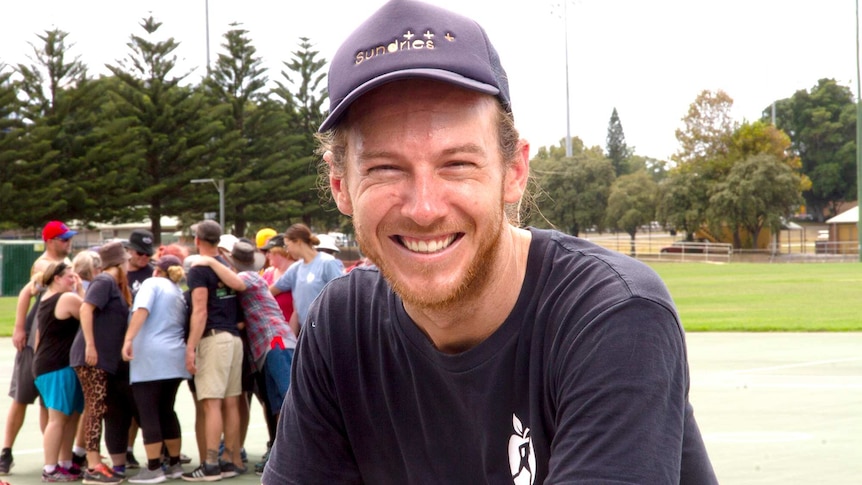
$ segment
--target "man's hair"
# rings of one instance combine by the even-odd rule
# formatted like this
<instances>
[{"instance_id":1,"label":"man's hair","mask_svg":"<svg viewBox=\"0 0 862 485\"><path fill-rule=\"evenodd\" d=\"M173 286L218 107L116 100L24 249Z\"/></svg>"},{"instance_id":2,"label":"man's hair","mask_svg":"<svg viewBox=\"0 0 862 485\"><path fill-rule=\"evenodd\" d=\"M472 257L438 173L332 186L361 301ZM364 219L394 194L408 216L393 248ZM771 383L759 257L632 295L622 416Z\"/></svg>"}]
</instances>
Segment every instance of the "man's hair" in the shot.
<instances>
[{"instance_id":1,"label":"man's hair","mask_svg":"<svg viewBox=\"0 0 862 485\"><path fill-rule=\"evenodd\" d=\"M327 197L331 199L331 194L329 184L329 177L333 172L337 177L344 178L347 150L347 133L350 127L348 120L343 120L330 130L316 135L318 142L317 154L322 157L327 151L332 153L332 169L322 158L319 167L319 177L320 188ZM512 113L499 104L495 102L497 122L498 148L502 160L508 165L514 164L519 156L520 135L515 125ZM520 203L506 205L506 214L510 223L516 226L520 225L522 208L527 201L529 206L532 199L526 191Z\"/></svg>"}]
</instances>

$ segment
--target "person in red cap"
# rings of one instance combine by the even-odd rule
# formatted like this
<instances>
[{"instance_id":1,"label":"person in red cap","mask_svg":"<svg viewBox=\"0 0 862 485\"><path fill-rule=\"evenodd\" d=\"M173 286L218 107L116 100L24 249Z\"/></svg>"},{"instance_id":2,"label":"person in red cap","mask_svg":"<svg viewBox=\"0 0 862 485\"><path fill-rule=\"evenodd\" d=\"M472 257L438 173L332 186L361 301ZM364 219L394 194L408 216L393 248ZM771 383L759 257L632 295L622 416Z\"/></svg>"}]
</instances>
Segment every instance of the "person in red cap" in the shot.
<instances>
[{"instance_id":1,"label":"person in red cap","mask_svg":"<svg viewBox=\"0 0 862 485\"><path fill-rule=\"evenodd\" d=\"M39 282L42 273L53 263L65 262L70 265L71 241L77 232L68 228L66 224L60 221L54 220L47 223L42 230L42 238L46 249L31 266L31 280L19 293L12 341L17 351L9 392L12 402L7 414L2 451L0 451L0 475L8 475L14 463L12 447L23 424L26 413L26 405L34 403L38 395L32 371L32 362L35 344L35 332L31 332L35 316L35 311L43 290L42 286ZM40 406L42 415L40 421L42 428L47 421L47 409ZM32 307L30 302L35 298Z\"/></svg>"}]
</instances>

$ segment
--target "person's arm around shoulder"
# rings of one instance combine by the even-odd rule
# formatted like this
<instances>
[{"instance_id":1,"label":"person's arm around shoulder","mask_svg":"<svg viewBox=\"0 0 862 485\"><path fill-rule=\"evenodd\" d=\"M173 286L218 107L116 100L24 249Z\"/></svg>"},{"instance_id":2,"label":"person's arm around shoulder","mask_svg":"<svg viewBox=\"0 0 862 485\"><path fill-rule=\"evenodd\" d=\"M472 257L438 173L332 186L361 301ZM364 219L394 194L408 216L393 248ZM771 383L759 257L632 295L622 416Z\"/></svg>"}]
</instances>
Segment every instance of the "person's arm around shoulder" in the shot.
<instances>
[{"instance_id":1,"label":"person's arm around shoulder","mask_svg":"<svg viewBox=\"0 0 862 485\"><path fill-rule=\"evenodd\" d=\"M247 286L242 280L234 271L217 260L209 256L200 256L192 265L192 267L199 266L205 266L211 268L220 280L229 287L237 291L242 292L246 290Z\"/></svg>"}]
</instances>

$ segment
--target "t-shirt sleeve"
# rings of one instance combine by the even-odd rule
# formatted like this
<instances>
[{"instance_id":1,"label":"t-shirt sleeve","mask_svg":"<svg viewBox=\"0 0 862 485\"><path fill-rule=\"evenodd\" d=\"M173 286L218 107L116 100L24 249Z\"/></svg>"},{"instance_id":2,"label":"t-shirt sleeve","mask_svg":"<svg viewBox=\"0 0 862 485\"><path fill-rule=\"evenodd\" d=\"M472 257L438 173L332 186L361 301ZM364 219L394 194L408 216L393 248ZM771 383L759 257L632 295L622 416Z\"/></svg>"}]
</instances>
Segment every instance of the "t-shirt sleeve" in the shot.
<instances>
[{"instance_id":1,"label":"t-shirt sleeve","mask_svg":"<svg viewBox=\"0 0 862 485\"><path fill-rule=\"evenodd\" d=\"M283 292L290 291L293 289L295 282L299 266L298 267L299 261L290 266L286 272L276 281L274 286Z\"/></svg>"},{"instance_id":2,"label":"t-shirt sleeve","mask_svg":"<svg viewBox=\"0 0 862 485\"><path fill-rule=\"evenodd\" d=\"M325 273L324 277L326 282L330 281L344 274L344 269L343 262L338 259L329 260L325 266Z\"/></svg>"},{"instance_id":3,"label":"t-shirt sleeve","mask_svg":"<svg viewBox=\"0 0 862 485\"><path fill-rule=\"evenodd\" d=\"M331 358L325 336L312 332L302 338L296 350L291 371L291 384L283 405L278 425L278 430L261 483L267 485L319 483L357 484L363 483L347 438L342 419L327 360ZM310 313L308 318L327 319L325 310Z\"/></svg>"},{"instance_id":4,"label":"t-shirt sleeve","mask_svg":"<svg viewBox=\"0 0 862 485\"><path fill-rule=\"evenodd\" d=\"M147 278L141 285L134 298L132 312L133 312L140 308L144 308L152 312L153 305L157 297L157 287L154 282Z\"/></svg>"},{"instance_id":5,"label":"t-shirt sleeve","mask_svg":"<svg viewBox=\"0 0 862 485\"><path fill-rule=\"evenodd\" d=\"M642 298L631 298L615 305L600 314L578 334L569 338L552 363L551 399L559 405L557 434L552 445L548 483L588 482L614 476L616 483L679 483L684 441L688 406L688 373L682 332L674 314L663 306Z\"/></svg>"},{"instance_id":6,"label":"t-shirt sleeve","mask_svg":"<svg viewBox=\"0 0 862 485\"><path fill-rule=\"evenodd\" d=\"M199 287L207 287L207 282L206 277L208 272L204 270L204 267L196 266L190 267L187 277L187 284L189 289L192 290Z\"/></svg>"},{"instance_id":7,"label":"t-shirt sleeve","mask_svg":"<svg viewBox=\"0 0 862 485\"><path fill-rule=\"evenodd\" d=\"M97 277L90 284L85 294L84 301L91 304L98 309L103 309L108 302L110 298L112 286L112 282L105 278Z\"/></svg>"}]
</instances>

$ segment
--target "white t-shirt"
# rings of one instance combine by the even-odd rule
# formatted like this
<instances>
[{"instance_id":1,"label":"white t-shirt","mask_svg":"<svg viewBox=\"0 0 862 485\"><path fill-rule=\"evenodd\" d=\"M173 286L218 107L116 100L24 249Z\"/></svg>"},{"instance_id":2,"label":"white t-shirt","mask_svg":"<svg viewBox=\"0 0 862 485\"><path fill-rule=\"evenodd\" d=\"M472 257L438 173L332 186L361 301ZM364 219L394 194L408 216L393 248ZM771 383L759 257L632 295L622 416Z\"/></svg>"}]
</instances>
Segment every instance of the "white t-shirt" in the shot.
<instances>
[{"instance_id":1,"label":"white t-shirt","mask_svg":"<svg viewBox=\"0 0 862 485\"><path fill-rule=\"evenodd\" d=\"M167 278L161 277L152 277L143 281L133 303L133 312L139 308L146 308L149 312L147 319L133 341L134 358L130 363L130 379L132 383L179 378L186 379L192 377L186 369L185 362L186 344L184 340L184 327L187 316L186 302L179 287Z\"/></svg>"}]
</instances>

